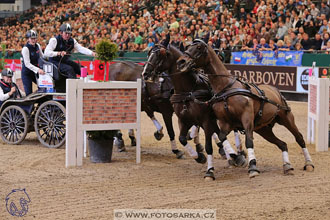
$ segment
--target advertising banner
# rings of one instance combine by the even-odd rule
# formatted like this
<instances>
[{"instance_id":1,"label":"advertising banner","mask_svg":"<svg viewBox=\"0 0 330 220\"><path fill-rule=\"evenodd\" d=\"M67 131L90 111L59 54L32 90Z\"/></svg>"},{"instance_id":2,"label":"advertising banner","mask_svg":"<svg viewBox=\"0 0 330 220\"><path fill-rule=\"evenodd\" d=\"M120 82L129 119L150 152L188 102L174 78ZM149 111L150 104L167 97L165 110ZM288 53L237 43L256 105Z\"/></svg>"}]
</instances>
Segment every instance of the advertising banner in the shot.
<instances>
[{"instance_id":1,"label":"advertising banner","mask_svg":"<svg viewBox=\"0 0 330 220\"><path fill-rule=\"evenodd\" d=\"M301 66L303 52L299 51L277 51L279 52L271 51L244 51L242 52L232 52L231 60L230 64L251 65L258 65L279 66Z\"/></svg>"},{"instance_id":2,"label":"advertising banner","mask_svg":"<svg viewBox=\"0 0 330 220\"><path fill-rule=\"evenodd\" d=\"M273 66L275 67L263 66L256 66L238 65L226 64L225 66L231 74L240 77L247 79L248 82L254 83L258 85L263 84L271 85L283 91L290 91L295 92L297 84L296 79L297 79L296 75L296 71L297 67L281 67Z\"/></svg>"},{"instance_id":3,"label":"advertising banner","mask_svg":"<svg viewBox=\"0 0 330 220\"><path fill-rule=\"evenodd\" d=\"M314 70L312 70L312 67L297 67L297 92L302 93L308 93L308 87L309 79L309 75L312 74L316 76L319 76L319 68L314 68Z\"/></svg>"}]
</instances>

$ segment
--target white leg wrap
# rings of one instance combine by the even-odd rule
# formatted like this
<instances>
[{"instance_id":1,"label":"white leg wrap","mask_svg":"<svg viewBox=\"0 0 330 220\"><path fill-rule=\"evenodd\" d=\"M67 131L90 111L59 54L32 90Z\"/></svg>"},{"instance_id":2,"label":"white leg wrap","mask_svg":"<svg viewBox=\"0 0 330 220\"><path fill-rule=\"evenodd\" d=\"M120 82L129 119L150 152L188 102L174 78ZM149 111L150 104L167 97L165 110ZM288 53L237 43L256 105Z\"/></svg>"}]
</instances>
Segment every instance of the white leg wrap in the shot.
<instances>
[{"instance_id":1,"label":"white leg wrap","mask_svg":"<svg viewBox=\"0 0 330 220\"><path fill-rule=\"evenodd\" d=\"M171 149L173 150L177 150L176 142L177 141L173 140L171 142Z\"/></svg>"},{"instance_id":2,"label":"white leg wrap","mask_svg":"<svg viewBox=\"0 0 330 220\"><path fill-rule=\"evenodd\" d=\"M198 155L196 151L191 147L189 143L188 142L185 146L185 148L188 152L188 153L191 157L195 159L198 158Z\"/></svg>"},{"instance_id":3,"label":"white leg wrap","mask_svg":"<svg viewBox=\"0 0 330 220\"><path fill-rule=\"evenodd\" d=\"M288 164L286 163L290 164L288 152L287 151L283 151L282 153L283 161L284 164Z\"/></svg>"},{"instance_id":4,"label":"white leg wrap","mask_svg":"<svg viewBox=\"0 0 330 220\"><path fill-rule=\"evenodd\" d=\"M240 136L238 132L234 132L235 140L235 145L238 151L241 151L241 143Z\"/></svg>"},{"instance_id":5,"label":"white leg wrap","mask_svg":"<svg viewBox=\"0 0 330 220\"><path fill-rule=\"evenodd\" d=\"M129 129L129 133L128 131L129 136L135 136L134 133L134 129Z\"/></svg>"},{"instance_id":6,"label":"white leg wrap","mask_svg":"<svg viewBox=\"0 0 330 220\"><path fill-rule=\"evenodd\" d=\"M208 165L207 170L210 170L208 169L213 168L213 155L207 155L207 159Z\"/></svg>"},{"instance_id":7,"label":"white leg wrap","mask_svg":"<svg viewBox=\"0 0 330 220\"><path fill-rule=\"evenodd\" d=\"M194 126L191 127L190 137L193 139L194 138L197 136L198 136L198 127L194 125Z\"/></svg>"},{"instance_id":8,"label":"white leg wrap","mask_svg":"<svg viewBox=\"0 0 330 220\"><path fill-rule=\"evenodd\" d=\"M154 124L157 130L161 133L162 133L163 127L162 126L154 116L152 119L152 121Z\"/></svg>"},{"instance_id":9,"label":"white leg wrap","mask_svg":"<svg viewBox=\"0 0 330 220\"><path fill-rule=\"evenodd\" d=\"M217 143L221 142L220 141L217 134L215 132L212 136L213 140Z\"/></svg>"},{"instance_id":10,"label":"white leg wrap","mask_svg":"<svg viewBox=\"0 0 330 220\"><path fill-rule=\"evenodd\" d=\"M302 148L303 153L305 158L305 161L312 161L311 157L307 148Z\"/></svg>"},{"instance_id":11,"label":"white leg wrap","mask_svg":"<svg viewBox=\"0 0 330 220\"><path fill-rule=\"evenodd\" d=\"M226 140L223 142L223 146L226 153L228 152L228 154L236 154L236 153L231 146L231 145L228 140Z\"/></svg>"},{"instance_id":12,"label":"white leg wrap","mask_svg":"<svg viewBox=\"0 0 330 220\"><path fill-rule=\"evenodd\" d=\"M249 162L249 164L251 160L255 159L256 161L255 152L254 154L254 150L255 149L251 148L246 149L248 150L248 154Z\"/></svg>"}]
</instances>

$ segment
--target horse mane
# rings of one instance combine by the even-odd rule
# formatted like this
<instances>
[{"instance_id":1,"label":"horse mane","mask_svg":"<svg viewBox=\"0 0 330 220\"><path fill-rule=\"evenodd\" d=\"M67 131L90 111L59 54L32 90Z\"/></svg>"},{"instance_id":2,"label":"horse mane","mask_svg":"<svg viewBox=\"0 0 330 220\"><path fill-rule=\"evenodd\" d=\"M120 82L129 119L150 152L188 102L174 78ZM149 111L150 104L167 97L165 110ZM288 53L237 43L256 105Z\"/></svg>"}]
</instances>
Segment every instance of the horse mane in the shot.
<instances>
[{"instance_id":1,"label":"horse mane","mask_svg":"<svg viewBox=\"0 0 330 220\"><path fill-rule=\"evenodd\" d=\"M179 57L183 55L183 52L179 49L176 47L172 45L169 45L168 48L173 54L174 52L174 56L178 56Z\"/></svg>"},{"instance_id":2,"label":"horse mane","mask_svg":"<svg viewBox=\"0 0 330 220\"><path fill-rule=\"evenodd\" d=\"M215 52L211 46L207 45L208 52L210 55L211 62L214 62L215 65L219 67L220 67L219 74L222 74L229 75L229 73L227 69L224 65L222 61L220 60L218 56Z\"/></svg>"}]
</instances>

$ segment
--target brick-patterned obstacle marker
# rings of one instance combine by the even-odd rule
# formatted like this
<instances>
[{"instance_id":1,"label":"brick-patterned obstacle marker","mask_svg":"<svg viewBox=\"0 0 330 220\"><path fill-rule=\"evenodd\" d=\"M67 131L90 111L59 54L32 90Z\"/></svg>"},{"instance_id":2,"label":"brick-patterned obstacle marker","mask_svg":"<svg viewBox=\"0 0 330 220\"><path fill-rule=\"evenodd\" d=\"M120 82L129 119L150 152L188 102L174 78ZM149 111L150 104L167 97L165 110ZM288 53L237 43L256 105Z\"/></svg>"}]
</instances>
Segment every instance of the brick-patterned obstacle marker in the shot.
<instances>
[{"instance_id":1,"label":"brick-patterned obstacle marker","mask_svg":"<svg viewBox=\"0 0 330 220\"><path fill-rule=\"evenodd\" d=\"M96 89L89 89L83 91L83 124L96 124L119 123L134 123L136 120L137 92L135 89L102 89L104 90Z\"/></svg>"},{"instance_id":2,"label":"brick-patterned obstacle marker","mask_svg":"<svg viewBox=\"0 0 330 220\"><path fill-rule=\"evenodd\" d=\"M140 130L141 98L141 81L140 79L135 82L98 82L86 83L81 80L67 80L66 101L66 167L73 166L81 166L82 164L84 139L83 137L84 131L99 130L133 129L137 130L136 162L140 163L141 152L140 145L140 138L141 134Z\"/></svg>"}]
</instances>

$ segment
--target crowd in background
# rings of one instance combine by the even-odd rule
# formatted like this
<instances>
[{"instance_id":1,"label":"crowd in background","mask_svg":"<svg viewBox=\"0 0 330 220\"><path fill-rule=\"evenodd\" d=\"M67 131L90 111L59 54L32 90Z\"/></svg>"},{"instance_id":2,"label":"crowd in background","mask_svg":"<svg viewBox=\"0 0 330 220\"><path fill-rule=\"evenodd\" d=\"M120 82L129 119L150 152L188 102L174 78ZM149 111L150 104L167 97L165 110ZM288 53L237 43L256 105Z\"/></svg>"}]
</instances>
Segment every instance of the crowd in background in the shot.
<instances>
[{"instance_id":1,"label":"crowd in background","mask_svg":"<svg viewBox=\"0 0 330 220\"><path fill-rule=\"evenodd\" d=\"M213 47L225 51L254 50L290 50L321 51L330 52L330 10L329 6L330 1L291 0L166 0L157 1L153 0L69 0L51 0L28 10L24 14L9 18L2 22L0 29L1 43L6 44L7 49L14 51L20 51L26 42L25 33L32 28L38 32L38 41L44 49L50 38L58 34L60 25L64 22L70 23L74 29L73 37L83 45L93 50L99 39L106 38L110 39L118 45L121 51L146 51L161 40L169 32L171 36L171 44L178 46L187 45L197 38L209 37L209 44Z\"/></svg>"}]
</instances>

